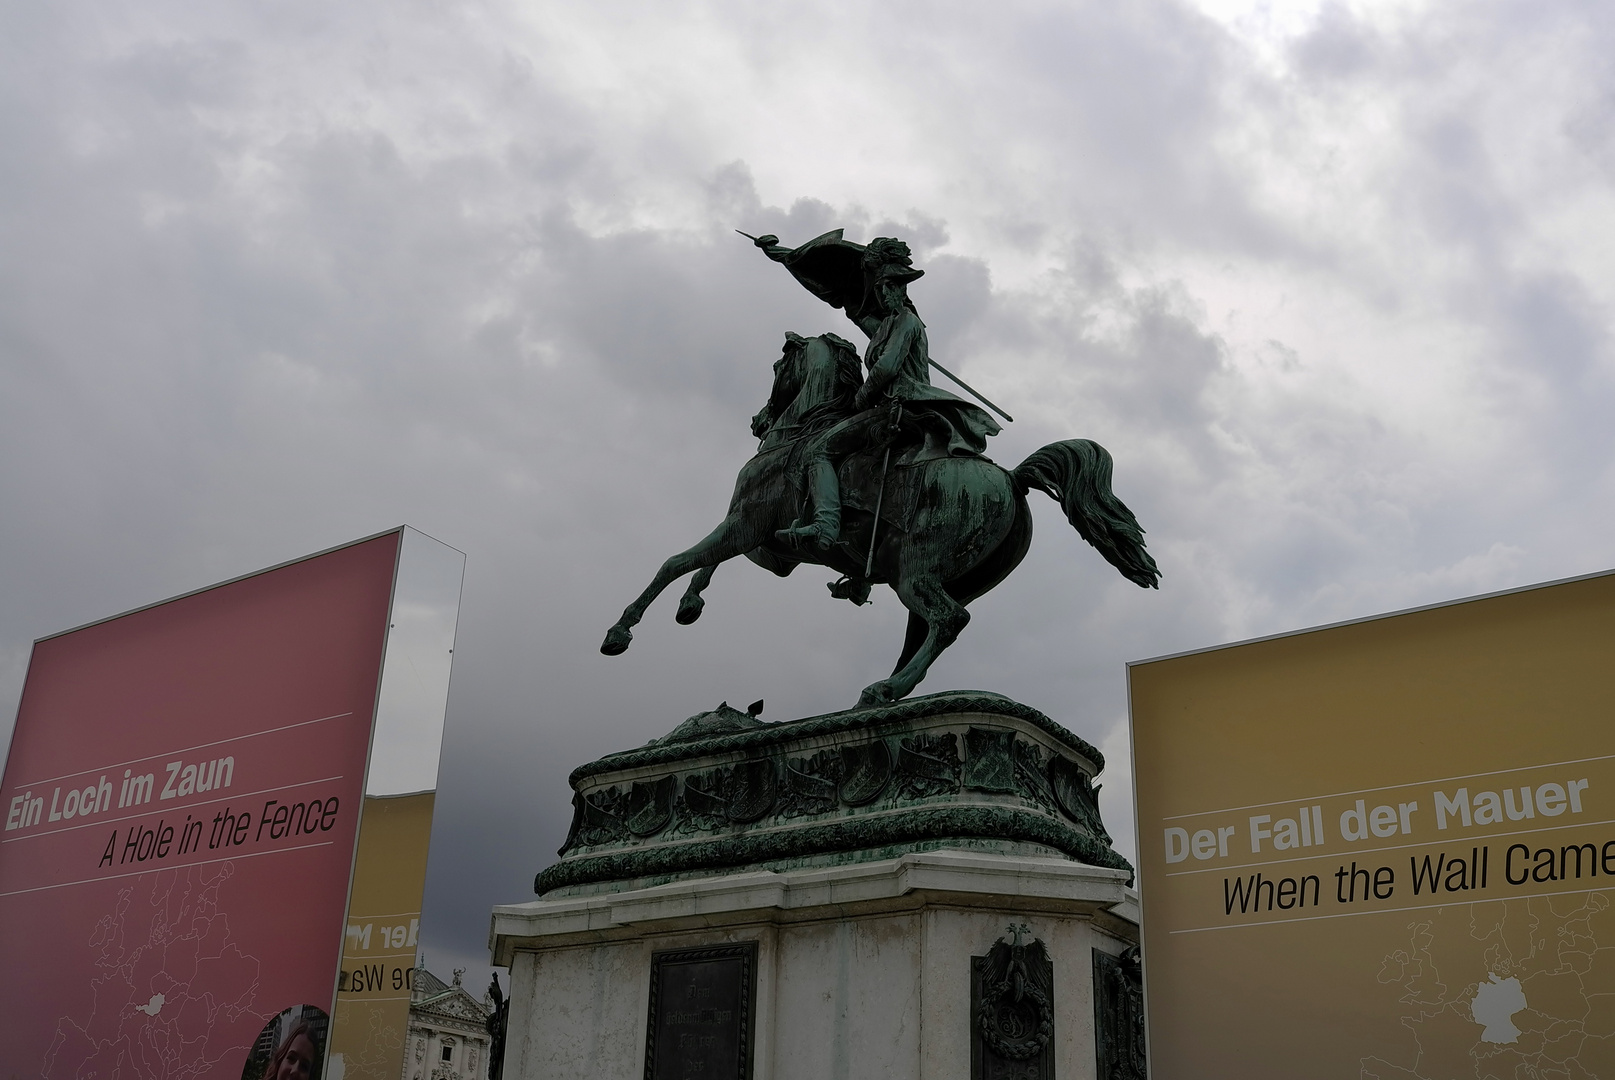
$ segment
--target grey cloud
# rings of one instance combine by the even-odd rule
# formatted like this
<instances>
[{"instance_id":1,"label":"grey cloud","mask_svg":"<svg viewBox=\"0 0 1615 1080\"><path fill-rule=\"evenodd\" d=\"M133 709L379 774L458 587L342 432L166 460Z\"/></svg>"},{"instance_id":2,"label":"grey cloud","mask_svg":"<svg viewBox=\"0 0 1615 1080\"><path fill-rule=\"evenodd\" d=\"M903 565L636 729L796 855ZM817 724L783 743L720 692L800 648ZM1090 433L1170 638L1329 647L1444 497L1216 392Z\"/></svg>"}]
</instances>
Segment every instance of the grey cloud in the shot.
<instances>
[{"instance_id":1,"label":"grey cloud","mask_svg":"<svg viewBox=\"0 0 1615 1080\"><path fill-rule=\"evenodd\" d=\"M1330 3L1323 6L1314 25L1291 44L1290 53L1298 69L1308 77L1316 79L1347 78L1362 76L1381 59L1384 45L1376 31L1360 19L1344 4Z\"/></svg>"},{"instance_id":2,"label":"grey cloud","mask_svg":"<svg viewBox=\"0 0 1615 1080\"><path fill-rule=\"evenodd\" d=\"M1005 465L1058 438L1095 437L1115 453L1117 489L1141 517L1166 574L1159 594L1123 583L1042 499L1027 563L974 608L974 621L923 688L996 688L1044 709L1092 741L1125 747L1123 660L1607 565L1609 289L1569 256L1521 268L1547 194L1599 195L1572 176L1526 190L1487 161L1501 129L1556 132L1590 175L1608 101L1584 94L1530 119L1466 94L1474 71L1508 50L1520 9L1493 5L1382 31L1328 12L1275 76L1229 31L1180 6L714 8L703 48L746 61L643 74L625 38L586 76L566 62L614 17L571 8L554 26L500 7L379 10L239 5L108 14L87 6L8 11L0 56L0 698L14 700L33 637L405 521L469 552L428 899L428 956L476 957L491 903L521 900L565 833L571 767L657 735L719 700L767 699L770 720L842 708L896 659L904 616L884 593L866 610L831 601L811 569L780 581L747 564L721 568L699 624L676 627L670 598L654 606L625 657L601 658L598 638L666 556L702 536L721 516L784 330L853 332L730 231L908 237L928 275L913 289L939 358L1019 417L991 451ZM1369 181L1361 234L1331 176L1313 176L1298 210L1263 186L1264 174L1333 132L1309 126L1356 91L1386 95L1394 145ZM1415 424L1357 375L1385 349L1410 373L1457 370L1447 383L1485 415ZM1282 281L1303 327L1343 297L1362 315L1343 345L1263 330L1253 353L1229 335L1222 310L1281 311L1262 275ZM768 132L721 130L739 98L779 100L781 71L858 110L835 116L838 141L795 143L823 122L817 104L767 117ZM844 155L875 131L913 148L909 158ZM1440 352L1424 356L1397 334L1412 316L1430 320ZM1566 3L1554 17L1610 39L1599 17ZM1107 781L1107 815L1125 824L1126 782ZM825 160L837 173L820 184L790 179ZM1206 264L1229 292L1208 300Z\"/></svg>"}]
</instances>

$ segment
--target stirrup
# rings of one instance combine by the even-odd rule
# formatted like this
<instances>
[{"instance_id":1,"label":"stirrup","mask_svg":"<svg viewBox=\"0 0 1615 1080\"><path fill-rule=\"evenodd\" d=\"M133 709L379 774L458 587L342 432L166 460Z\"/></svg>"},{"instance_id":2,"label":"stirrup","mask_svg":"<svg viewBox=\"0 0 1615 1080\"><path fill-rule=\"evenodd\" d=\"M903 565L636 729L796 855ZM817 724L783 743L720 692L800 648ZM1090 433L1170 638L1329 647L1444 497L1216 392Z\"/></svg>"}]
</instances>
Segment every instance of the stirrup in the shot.
<instances>
[{"instance_id":1,"label":"stirrup","mask_svg":"<svg viewBox=\"0 0 1615 1080\"><path fill-rule=\"evenodd\" d=\"M834 598L845 599L859 606L868 604L872 583L866 579L844 576L835 582L827 583L827 588Z\"/></svg>"}]
</instances>

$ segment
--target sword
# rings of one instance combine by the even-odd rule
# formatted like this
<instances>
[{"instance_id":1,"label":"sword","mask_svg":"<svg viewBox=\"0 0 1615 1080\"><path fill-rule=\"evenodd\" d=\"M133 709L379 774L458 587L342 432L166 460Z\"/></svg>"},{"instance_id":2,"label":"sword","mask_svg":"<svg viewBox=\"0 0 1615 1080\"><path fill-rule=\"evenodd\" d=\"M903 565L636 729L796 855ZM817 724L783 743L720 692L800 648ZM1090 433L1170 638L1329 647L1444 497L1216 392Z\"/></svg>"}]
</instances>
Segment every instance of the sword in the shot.
<instances>
[{"instance_id":1,"label":"sword","mask_svg":"<svg viewBox=\"0 0 1615 1080\"><path fill-rule=\"evenodd\" d=\"M873 564L878 536L879 515L882 507L887 469L889 465L890 449L889 444L885 450L883 461L882 480L877 496L877 502L871 527L870 547L866 559L864 577L867 581L872 575Z\"/></svg>"},{"instance_id":2,"label":"sword","mask_svg":"<svg viewBox=\"0 0 1615 1080\"><path fill-rule=\"evenodd\" d=\"M1007 422L1013 422L1013 418L960 378L949 371L934 359L928 359L929 365L935 368L973 396L989 409L999 415Z\"/></svg>"},{"instance_id":3,"label":"sword","mask_svg":"<svg viewBox=\"0 0 1615 1080\"><path fill-rule=\"evenodd\" d=\"M883 504L884 490L889 464L891 448L889 442L884 452L881 482L877 495L877 502L871 527L871 534L869 550L866 559L864 577L867 581L872 575L873 564L878 536L879 515ZM901 423L902 406L899 402L893 426L894 430Z\"/></svg>"}]
</instances>

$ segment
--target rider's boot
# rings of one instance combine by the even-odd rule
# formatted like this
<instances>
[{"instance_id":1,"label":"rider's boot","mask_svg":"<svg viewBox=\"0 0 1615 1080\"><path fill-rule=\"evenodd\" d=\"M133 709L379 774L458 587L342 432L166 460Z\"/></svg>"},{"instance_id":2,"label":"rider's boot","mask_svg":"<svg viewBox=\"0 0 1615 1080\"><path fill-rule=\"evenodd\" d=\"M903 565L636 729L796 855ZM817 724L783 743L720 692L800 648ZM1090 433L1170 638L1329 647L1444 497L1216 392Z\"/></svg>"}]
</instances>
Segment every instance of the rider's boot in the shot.
<instances>
[{"instance_id":1,"label":"rider's boot","mask_svg":"<svg viewBox=\"0 0 1615 1080\"><path fill-rule=\"evenodd\" d=\"M861 577L845 576L836 581L827 583L827 588L834 598L845 599L860 606L868 603L872 587L872 582Z\"/></svg>"},{"instance_id":2,"label":"rider's boot","mask_svg":"<svg viewBox=\"0 0 1615 1080\"><path fill-rule=\"evenodd\" d=\"M813 519L807 524L779 530L775 533L776 539L794 545L810 544L822 551L828 550L839 538L841 519L841 502L838 481L834 467L827 458L820 458L809 466L807 479L814 510Z\"/></svg>"}]
</instances>

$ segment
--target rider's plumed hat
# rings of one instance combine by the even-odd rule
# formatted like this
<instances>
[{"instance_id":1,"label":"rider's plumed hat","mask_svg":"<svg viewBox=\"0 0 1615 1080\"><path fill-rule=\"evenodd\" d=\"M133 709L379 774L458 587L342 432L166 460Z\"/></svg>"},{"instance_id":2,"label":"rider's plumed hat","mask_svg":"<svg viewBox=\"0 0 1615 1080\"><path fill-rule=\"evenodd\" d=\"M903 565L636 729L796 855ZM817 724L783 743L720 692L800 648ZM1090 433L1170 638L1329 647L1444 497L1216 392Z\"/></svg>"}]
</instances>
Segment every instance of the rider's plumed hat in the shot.
<instances>
[{"instance_id":1,"label":"rider's plumed hat","mask_svg":"<svg viewBox=\"0 0 1615 1080\"><path fill-rule=\"evenodd\" d=\"M895 238L877 237L867 246L861 261L865 272L875 281L892 280L905 284L922 276L925 271L914 268L910 250L906 243Z\"/></svg>"}]
</instances>

